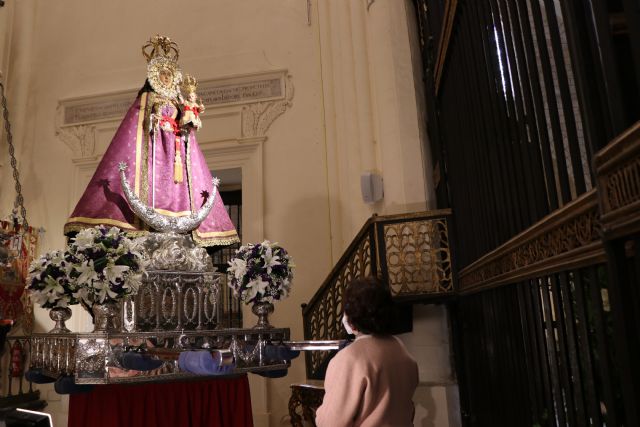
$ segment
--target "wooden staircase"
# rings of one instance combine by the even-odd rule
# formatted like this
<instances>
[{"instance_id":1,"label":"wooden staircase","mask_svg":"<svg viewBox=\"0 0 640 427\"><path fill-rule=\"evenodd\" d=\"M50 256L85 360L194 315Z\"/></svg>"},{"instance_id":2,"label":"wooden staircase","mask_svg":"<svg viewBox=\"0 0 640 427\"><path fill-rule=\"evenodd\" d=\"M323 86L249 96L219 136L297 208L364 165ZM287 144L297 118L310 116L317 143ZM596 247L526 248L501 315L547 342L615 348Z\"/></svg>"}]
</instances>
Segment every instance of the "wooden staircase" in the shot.
<instances>
[{"instance_id":1,"label":"wooden staircase","mask_svg":"<svg viewBox=\"0 0 640 427\"><path fill-rule=\"evenodd\" d=\"M395 332L406 332L411 330L412 320L411 304L417 302L440 302L452 297L455 289L449 233L451 210L439 210L405 214L382 216L375 215L368 219L309 303L302 305L305 340L326 340L347 338L341 320L343 313L342 298L345 288L350 282L359 277L378 276L389 285L392 296L399 304ZM323 379L327 366L336 351L313 351L306 354L307 379Z\"/></svg>"}]
</instances>

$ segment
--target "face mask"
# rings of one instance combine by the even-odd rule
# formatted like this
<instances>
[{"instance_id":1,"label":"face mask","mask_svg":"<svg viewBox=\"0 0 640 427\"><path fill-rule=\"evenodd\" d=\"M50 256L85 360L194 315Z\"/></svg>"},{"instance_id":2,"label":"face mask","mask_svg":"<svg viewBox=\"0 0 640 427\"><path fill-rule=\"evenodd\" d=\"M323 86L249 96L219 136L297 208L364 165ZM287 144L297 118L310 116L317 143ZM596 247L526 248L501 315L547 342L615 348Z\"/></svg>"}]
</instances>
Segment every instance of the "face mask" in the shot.
<instances>
[{"instance_id":1,"label":"face mask","mask_svg":"<svg viewBox=\"0 0 640 427\"><path fill-rule=\"evenodd\" d=\"M355 335L353 330L349 324L347 318L346 314L344 314L342 319L342 323L348 335Z\"/></svg>"}]
</instances>

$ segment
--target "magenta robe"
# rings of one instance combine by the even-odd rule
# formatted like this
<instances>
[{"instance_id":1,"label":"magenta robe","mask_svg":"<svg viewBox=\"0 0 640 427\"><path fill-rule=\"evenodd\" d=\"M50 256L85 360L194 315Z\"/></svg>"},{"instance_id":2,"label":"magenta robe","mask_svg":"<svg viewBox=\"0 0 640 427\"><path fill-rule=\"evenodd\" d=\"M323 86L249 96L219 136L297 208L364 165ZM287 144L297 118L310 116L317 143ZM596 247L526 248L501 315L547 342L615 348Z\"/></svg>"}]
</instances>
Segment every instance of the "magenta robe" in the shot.
<instances>
[{"instance_id":1,"label":"magenta robe","mask_svg":"<svg viewBox=\"0 0 640 427\"><path fill-rule=\"evenodd\" d=\"M182 182L174 183L174 159L176 146L174 133L155 127L155 204L153 204L153 145L151 135L145 129L148 125L149 104L156 95L151 92L143 92L135 101L128 111L96 170L82 197L65 225L64 234L100 224L119 227L133 235L146 233L150 229L133 213L124 196L120 182L118 164L124 161L128 166L127 179L137 195L150 206L154 206L157 212L170 216L184 216L198 210L212 193L212 177L203 155L197 144L194 130L190 133L187 144L182 136L181 157L184 173ZM228 245L240 241L219 194L210 213L197 229L191 232L195 241L200 246ZM163 106L163 114L170 114L173 106Z\"/></svg>"}]
</instances>

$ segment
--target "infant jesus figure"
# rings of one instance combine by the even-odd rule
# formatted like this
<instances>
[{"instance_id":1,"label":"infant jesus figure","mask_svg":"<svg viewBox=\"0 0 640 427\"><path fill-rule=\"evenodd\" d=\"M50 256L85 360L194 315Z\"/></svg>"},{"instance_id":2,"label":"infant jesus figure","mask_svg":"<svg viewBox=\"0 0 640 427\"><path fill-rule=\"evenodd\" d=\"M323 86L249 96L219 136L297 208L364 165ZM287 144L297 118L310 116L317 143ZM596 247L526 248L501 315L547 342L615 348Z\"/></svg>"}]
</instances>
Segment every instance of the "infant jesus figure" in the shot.
<instances>
[{"instance_id":1,"label":"infant jesus figure","mask_svg":"<svg viewBox=\"0 0 640 427\"><path fill-rule=\"evenodd\" d=\"M200 115L205 109L200 99L198 99L196 91L197 87L197 80L192 76L187 74L185 77L184 82L182 87L186 98L183 103L183 113L179 123L182 128L187 128L191 127L198 131L201 128L202 124L200 117Z\"/></svg>"}]
</instances>

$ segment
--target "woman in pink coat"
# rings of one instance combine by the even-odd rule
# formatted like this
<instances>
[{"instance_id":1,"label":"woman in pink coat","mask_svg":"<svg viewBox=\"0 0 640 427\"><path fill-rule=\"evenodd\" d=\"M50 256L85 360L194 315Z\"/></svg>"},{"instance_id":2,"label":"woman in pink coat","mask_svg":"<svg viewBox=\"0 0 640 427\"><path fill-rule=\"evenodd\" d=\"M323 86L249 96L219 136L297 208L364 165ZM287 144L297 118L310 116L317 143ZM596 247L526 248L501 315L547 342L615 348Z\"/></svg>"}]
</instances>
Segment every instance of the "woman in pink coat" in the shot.
<instances>
[{"instance_id":1,"label":"woman in pink coat","mask_svg":"<svg viewBox=\"0 0 640 427\"><path fill-rule=\"evenodd\" d=\"M357 336L353 343L339 352L329 363L324 384L325 394L323 402L316 412L316 423L318 427L366 426L413 426L414 408L412 398L418 383L418 366L399 339L388 333L393 303L387 286L375 278L356 280L349 285L344 296L344 312L343 323L348 333Z\"/></svg>"}]
</instances>

